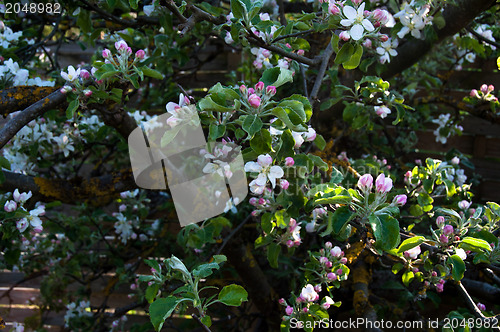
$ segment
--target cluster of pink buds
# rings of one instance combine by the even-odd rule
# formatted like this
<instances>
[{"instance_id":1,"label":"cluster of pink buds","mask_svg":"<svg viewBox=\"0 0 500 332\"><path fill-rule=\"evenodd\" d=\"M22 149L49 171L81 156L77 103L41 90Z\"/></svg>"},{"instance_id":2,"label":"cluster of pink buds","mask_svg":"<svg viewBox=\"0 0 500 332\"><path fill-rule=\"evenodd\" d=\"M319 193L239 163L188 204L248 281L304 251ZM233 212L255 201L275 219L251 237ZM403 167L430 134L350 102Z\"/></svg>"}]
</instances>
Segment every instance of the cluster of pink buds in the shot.
<instances>
[{"instance_id":1,"label":"cluster of pink buds","mask_svg":"<svg viewBox=\"0 0 500 332\"><path fill-rule=\"evenodd\" d=\"M494 87L493 85L489 85L483 84L480 88L480 90L472 89L470 93L470 97L480 99L485 101L494 102L498 102L498 98L493 95Z\"/></svg>"},{"instance_id":2,"label":"cluster of pink buds","mask_svg":"<svg viewBox=\"0 0 500 332\"><path fill-rule=\"evenodd\" d=\"M381 173L375 181L375 189L377 193L383 194L388 193L392 189L393 183L391 177L385 177L385 173ZM371 174L365 174L360 177L357 184L359 189L363 192L366 193L370 192L373 186L373 178ZM402 198L399 199L402 201Z\"/></svg>"},{"instance_id":3,"label":"cluster of pink buds","mask_svg":"<svg viewBox=\"0 0 500 332\"><path fill-rule=\"evenodd\" d=\"M436 289L436 290L438 293L443 292L444 288L444 285L446 281L443 278L439 277L436 271L432 271L428 282L427 279L424 283L425 286L428 287L432 284Z\"/></svg>"},{"instance_id":4,"label":"cluster of pink buds","mask_svg":"<svg viewBox=\"0 0 500 332\"><path fill-rule=\"evenodd\" d=\"M262 106L266 104L269 99L276 94L276 86L267 86L266 88L264 82L260 81L252 88L248 88L244 85L240 85L239 89L244 99L244 102L252 109L258 109Z\"/></svg>"},{"instance_id":5,"label":"cluster of pink buds","mask_svg":"<svg viewBox=\"0 0 500 332\"><path fill-rule=\"evenodd\" d=\"M344 273L341 267L347 263L347 259L344 253L339 246L332 247L332 242L326 242L323 248L318 251L320 255L319 260L321 267L321 274L325 282L330 282L338 280L342 277Z\"/></svg>"},{"instance_id":6,"label":"cluster of pink buds","mask_svg":"<svg viewBox=\"0 0 500 332\"><path fill-rule=\"evenodd\" d=\"M438 216L439 222L442 228L442 233L439 238L440 242L443 244L447 244L450 240L450 238L454 240L460 240L458 236L454 236L455 231L452 225L445 225L443 224L441 218L440 220ZM435 221L438 223L438 220Z\"/></svg>"},{"instance_id":7,"label":"cluster of pink buds","mask_svg":"<svg viewBox=\"0 0 500 332\"><path fill-rule=\"evenodd\" d=\"M301 227L297 225L297 221L293 218L291 218L288 227L287 231L284 235L284 239L288 238L288 240L286 240L286 246L289 248L297 247L300 246L301 242L300 231Z\"/></svg>"}]
</instances>

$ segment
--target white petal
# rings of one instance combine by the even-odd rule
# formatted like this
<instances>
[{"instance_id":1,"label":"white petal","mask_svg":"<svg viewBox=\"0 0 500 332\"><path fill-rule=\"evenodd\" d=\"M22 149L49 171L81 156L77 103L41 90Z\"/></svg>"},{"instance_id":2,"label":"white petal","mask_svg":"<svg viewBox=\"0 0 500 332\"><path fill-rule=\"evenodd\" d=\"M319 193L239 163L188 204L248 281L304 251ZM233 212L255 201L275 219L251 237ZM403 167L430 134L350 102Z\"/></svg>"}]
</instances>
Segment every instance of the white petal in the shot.
<instances>
[{"instance_id":1,"label":"white petal","mask_svg":"<svg viewBox=\"0 0 500 332\"><path fill-rule=\"evenodd\" d=\"M352 7L347 5L348 6L344 6L343 12L346 17L351 20L355 20L357 15L357 11Z\"/></svg>"},{"instance_id":2,"label":"white petal","mask_svg":"<svg viewBox=\"0 0 500 332\"><path fill-rule=\"evenodd\" d=\"M389 54L394 57L394 56L398 56L396 55L398 54L396 50L392 49L388 51Z\"/></svg>"},{"instance_id":3,"label":"white petal","mask_svg":"<svg viewBox=\"0 0 500 332\"><path fill-rule=\"evenodd\" d=\"M368 31L370 31L368 32L374 31L374 27L371 22L367 19L364 19L362 22L363 27Z\"/></svg>"},{"instance_id":4,"label":"white petal","mask_svg":"<svg viewBox=\"0 0 500 332\"><path fill-rule=\"evenodd\" d=\"M382 47L378 47L377 46L376 51L379 55L383 55L385 53L385 49L382 48Z\"/></svg>"},{"instance_id":5,"label":"white petal","mask_svg":"<svg viewBox=\"0 0 500 332\"><path fill-rule=\"evenodd\" d=\"M260 172L262 168L261 167L260 165L255 162L251 161L246 163L244 168L245 170L245 172Z\"/></svg>"},{"instance_id":6,"label":"white petal","mask_svg":"<svg viewBox=\"0 0 500 332\"><path fill-rule=\"evenodd\" d=\"M261 186L265 186L267 182L267 178L265 174L264 173L260 173L258 177L254 180L256 184Z\"/></svg>"},{"instance_id":7,"label":"white petal","mask_svg":"<svg viewBox=\"0 0 500 332\"><path fill-rule=\"evenodd\" d=\"M363 36L364 29L362 25L358 24L355 24L350 30L349 32L353 40L360 40Z\"/></svg>"},{"instance_id":8,"label":"white petal","mask_svg":"<svg viewBox=\"0 0 500 332\"><path fill-rule=\"evenodd\" d=\"M276 178L280 178L283 177L284 173L283 169L279 166L272 166L270 169L269 176L272 176Z\"/></svg>"},{"instance_id":9,"label":"white petal","mask_svg":"<svg viewBox=\"0 0 500 332\"><path fill-rule=\"evenodd\" d=\"M354 22L354 20L346 19L342 19L340 22L340 24L347 27L352 25Z\"/></svg>"},{"instance_id":10,"label":"white petal","mask_svg":"<svg viewBox=\"0 0 500 332\"><path fill-rule=\"evenodd\" d=\"M405 35L409 32L409 28L405 26L397 33L397 34L400 39L404 38Z\"/></svg>"}]
</instances>

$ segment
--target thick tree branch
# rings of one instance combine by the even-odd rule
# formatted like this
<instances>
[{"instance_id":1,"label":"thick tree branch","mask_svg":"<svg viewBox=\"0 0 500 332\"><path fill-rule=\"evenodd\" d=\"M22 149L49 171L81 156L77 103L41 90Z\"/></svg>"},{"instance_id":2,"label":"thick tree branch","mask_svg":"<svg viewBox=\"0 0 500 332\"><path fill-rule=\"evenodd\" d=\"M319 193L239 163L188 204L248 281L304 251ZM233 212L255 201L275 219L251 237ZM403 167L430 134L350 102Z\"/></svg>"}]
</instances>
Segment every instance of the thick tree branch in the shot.
<instances>
[{"instance_id":1,"label":"thick tree branch","mask_svg":"<svg viewBox=\"0 0 500 332\"><path fill-rule=\"evenodd\" d=\"M318 94L323 81L324 76L329 64L330 59L334 51L331 43L328 43L328 45L324 52L322 56L320 68L319 68L315 83L309 97L311 104L316 100Z\"/></svg>"},{"instance_id":2,"label":"thick tree branch","mask_svg":"<svg viewBox=\"0 0 500 332\"><path fill-rule=\"evenodd\" d=\"M54 108L58 105L66 101L66 96L58 90L53 92L53 93L29 106L19 114L9 121L0 131L0 149L4 147L11 138L20 130L31 121L37 118L43 114L47 111Z\"/></svg>"},{"instance_id":3,"label":"thick tree branch","mask_svg":"<svg viewBox=\"0 0 500 332\"><path fill-rule=\"evenodd\" d=\"M20 174L7 171L3 171L6 179L0 186L0 190L12 192L17 188L22 192L31 191L36 199L46 202L59 200L64 203L73 204L80 201L90 201L94 204L99 205L107 204L114 197L119 193L137 188L131 170L122 170L120 172L87 179L77 178L71 180L49 179Z\"/></svg>"},{"instance_id":4,"label":"thick tree branch","mask_svg":"<svg viewBox=\"0 0 500 332\"><path fill-rule=\"evenodd\" d=\"M24 109L42 99L46 97L61 87L50 87L28 86L17 86L15 87L7 88L0 91L0 113L5 117L9 114Z\"/></svg>"},{"instance_id":5,"label":"thick tree branch","mask_svg":"<svg viewBox=\"0 0 500 332\"><path fill-rule=\"evenodd\" d=\"M495 4L496 0L459 0L456 5L448 4L445 8L443 14L446 24L444 28L440 30L434 27L438 39L434 41L415 39L408 41L397 48L398 55L392 59L390 63L386 65L385 70L382 74L383 79L387 79L401 72L405 69L410 67L422 58L436 44L440 42L445 38L453 35L467 26L475 17Z\"/></svg>"}]
</instances>

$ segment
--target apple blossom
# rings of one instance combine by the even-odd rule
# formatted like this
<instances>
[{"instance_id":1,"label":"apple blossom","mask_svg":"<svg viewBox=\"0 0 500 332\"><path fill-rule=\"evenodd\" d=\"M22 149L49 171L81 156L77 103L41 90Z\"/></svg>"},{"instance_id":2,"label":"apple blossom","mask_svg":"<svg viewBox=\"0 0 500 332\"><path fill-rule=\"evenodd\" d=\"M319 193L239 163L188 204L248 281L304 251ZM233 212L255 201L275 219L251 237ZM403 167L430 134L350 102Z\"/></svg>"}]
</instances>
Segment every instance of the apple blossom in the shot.
<instances>
[{"instance_id":1,"label":"apple blossom","mask_svg":"<svg viewBox=\"0 0 500 332\"><path fill-rule=\"evenodd\" d=\"M253 184L264 188L267 182L267 178L271 182L273 189L276 185L276 179L281 178L284 174L283 169L279 166L271 166L272 162L273 162L272 157L268 154L264 155L260 155L257 160L257 162L250 161L245 164L245 171L250 172L259 173L258 177L250 183L250 186ZM257 193L253 190L251 188L252 192Z\"/></svg>"},{"instance_id":2,"label":"apple blossom","mask_svg":"<svg viewBox=\"0 0 500 332\"><path fill-rule=\"evenodd\" d=\"M471 204L471 202L466 201L468 200L463 200L458 203L458 207L463 210L465 210L469 208Z\"/></svg>"},{"instance_id":3,"label":"apple blossom","mask_svg":"<svg viewBox=\"0 0 500 332\"><path fill-rule=\"evenodd\" d=\"M350 38L351 37L347 31L343 31L339 34L339 38L344 41L348 41Z\"/></svg>"},{"instance_id":4,"label":"apple blossom","mask_svg":"<svg viewBox=\"0 0 500 332\"><path fill-rule=\"evenodd\" d=\"M405 205L407 201L407 196L403 194L402 194L394 197L393 203L396 205L401 206Z\"/></svg>"},{"instance_id":5,"label":"apple blossom","mask_svg":"<svg viewBox=\"0 0 500 332\"><path fill-rule=\"evenodd\" d=\"M388 114L391 114L391 110L385 106L374 106L375 113L382 118L386 118Z\"/></svg>"},{"instance_id":6,"label":"apple blossom","mask_svg":"<svg viewBox=\"0 0 500 332\"><path fill-rule=\"evenodd\" d=\"M68 71L67 73L63 71L60 72L62 78L69 82L74 82L79 77L81 69L79 67L76 71L74 67L70 65L67 69Z\"/></svg>"},{"instance_id":7,"label":"apple blossom","mask_svg":"<svg viewBox=\"0 0 500 332\"><path fill-rule=\"evenodd\" d=\"M141 49L139 50L135 53L135 58L141 60L145 58L145 51Z\"/></svg>"},{"instance_id":8,"label":"apple blossom","mask_svg":"<svg viewBox=\"0 0 500 332\"><path fill-rule=\"evenodd\" d=\"M305 142L306 141L311 142L309 141L314 141L317 135L315 130L313 128L309 127L307 132L304 135Z\"/></svg>"},{"instance_id":9,"label":"apple blossom","mask_svg":"<svg viewBox=\"0 0 500 332\"><path fill-rule=\"evenodd\" d=\"M21 204L26 202L26 201L32 197L32 193L30 190L28 193L24 192L23 193L19 193L19 190L16 188L13 193L13 197L16 202L21 203Z\"/></svg>"},{"instance_id":10,"label":"apple blossom","mask_svg":"<svg viewBox=\"0 0 500 332\"><path fill-rule=\"evenodd\" d=\"M90 74L87 70L83 69L82 68L80 72L80 76L82 79L86 79L90 78Z\"/></svg>"},{"instance_id":11,"label":"apple blossom","mask_svg":"<svg viewBox=\"0 0 500 332\"><path fill-rule=\"evenodd\" d=\"M127 43L123 40L121 40L114 43L116 50L121 51L126 51L128 47Z\"/></svg>"},{"instance_id":12,"label":"apple blossom","mask_svg":"<svg viewBox=\"0 0 500 332\"><path fill-rule=\"evenodd\" d=\"M378 192L383 194L389 192L392 188L393 185L392 180L390 177L385 177L384 173L381 173L377 178L375 182L376 190Z\"/></svg>"},{"instance_id":13,"label":"apple blossom","mask_svg":"<svg viewBox=\"0 0 500 332\"><path fill-rule=\"evenodd\" d=\"M301 296L304 300L308 302L312 302L316 300L318 295L315 290L313 286L311 284L307 284L302 290L301 292Z\"/></svg>"},{"instance_id":14,"label":"apple blossom","mask_svg":"<svg viewBox=\"0 0 500 332\"><path fill-rule=\"evenodd\" d=\"M330 306L334 304L334 301L330 298L332 297L327 296L326 295L324 299L325 301L326 302L322 303L322 308L326 310L329 309Z\"/></svg>"},{"instance_id":15,"label":"apple blossom","mask_svg":"<svg viewBox=\"0 0 500 332\"><path fill-rule=\"evenodd\" d=\"M404 252L404 256L413 259L417 259L418 255L421 253L421 249L420 246L417 246Z\"/></svg>"},{"instance_id":16,"label":"apple blossom","mask_svg":"<svg viewBox=\"0 0 500 332\"><path fill-rule=\"evenodd\" d=\"M359 179L357 185L362 191L370 191L373 185L373 178L371 174L363 174Z\"/></svg>"},{"instance_id":17,"label":"apple blossom","mask_svg":"<svg viewBox=\"0 0 500 332\"><path fill-rule=\"evenodd\" d=\"M286 315L288 315L288 316L292 315L294 311L293 307L289 306L287 306L285 310Z\"/></svg>"},{"instance_id":18,"label":"apple blossom","mask_svg":"<svg viewBox=\"0 0 500 332\"><path fill-rule=\"evenodd\" d=\"M371 32L375 29L371 22L365 18L364 13L365 3L362 3L357 10L351 6L347 5L343 7L343 12L347 19L342 19L340 22L341 25L345 27L351 27L349 31L349 35L355 40L360 40L363 36L364 30Z\"/></svg>"},{"instance_id":19,"label":"apple blossom","mask_svg":"<svg viewBox=\"0 0 500 332\"><path fill-rule=\"evenodd\" d=\"M342 255L342 251L340 247L336 246L334 247L330 250L330 254L334 257L338 258Z\"/></svg>"},{"instance_id":20,"label":"apple blossom","mask_svg":"<svg viewBox=\"0 0 500 332\"><path fill-rule=\"evenodd\" d=\"M332 243L328 241L328 242L325 243L325 248L327 249L331 249L332 247Z\"/></svg>"},{"instance_id":21,"label":"apple blossom","mask_svg":"<svg viewBox=\"0 0 500 332\"><path fill-rule=\"evenodd\" d=\"M4 210L7 212L12 212L16 210L17 208L17 203L15 201L11 200L8 201L7 200L4 206Z\"/></svg>"},{"instance_id":22,"label":"apple blossom","mask_svg":"<svg viewBox=\"0 0 500 332\"><path fill-rule=\"evenodd\" d=\"M294 165L294 159L291 157L286 157L285 160L285 166L290 167Z\"/></svg>"}]
</instances>

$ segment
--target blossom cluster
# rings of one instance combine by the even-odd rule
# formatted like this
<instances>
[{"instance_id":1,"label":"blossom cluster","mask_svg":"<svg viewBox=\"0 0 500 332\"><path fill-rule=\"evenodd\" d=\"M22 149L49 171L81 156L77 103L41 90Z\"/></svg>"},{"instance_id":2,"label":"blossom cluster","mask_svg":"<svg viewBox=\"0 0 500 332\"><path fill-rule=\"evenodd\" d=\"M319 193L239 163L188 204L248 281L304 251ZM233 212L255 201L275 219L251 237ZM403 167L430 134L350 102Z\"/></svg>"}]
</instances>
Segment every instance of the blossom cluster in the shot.
<instances>
[{"instance_id":1,"label":"blossom cluster","mask_svg":"<svg viewBox=\"0 0 500 332\"><path fill-rule=\"evenodd\" d=\"M4 24L4 22L0 20L0 47L4 48L5 49L9 48L11 44L13 44L17 43L19 39L22 35L22 31L15 32L10 28Z\"/></svg>"},{"instance_id":2,"label":"blossom cluster","mask_svg":"<svg viewBox=\"0 0 500 332\"><path fill-rule=\"evenodd\" d=\"M448 113L446 114L440 114L438 118L431 121L432 122L438 124L438 126L433 133L436 137L436 142L439 142L446 145L447 140L453 133L460 134L463 132L463 127L457 124L453 124L453 120L450 119L451 115Z\"/></svg>"},{"instance_id":3,"label":"blossom cluster","mask_svg":"<svg viewBox=\"0 0 500 332\"><path fill-rule=\"evenodd\" d=\"M65 327L70 327L71 321L80 318L91 317L92 313L86 309L90 307L90 302L88 301L80 301L79 303L73 302L69 303L66 307L67 309L66 313L64 317L65 325Z\"/></svg>"},{"instance_id":4,"label":"blossom cluster","mask_svg":"<svg viewBox=\"0 0 500 332\"><path fill-rule=\"evenodd\" d=\"M239 89L242 96L242 103L253 113L258 113L266 107L271 98L275 95L277 91L275 86L270 85L266 87L263 82L259 81L259 82L255 84L254 88L247 88L246 85L240 85Z\"/></svg>"},{"instance_id":5,"label":"blossom cluster","mask_svg":"<svg viewBox=\"0 0 500 332\"><path fill-rule=\"evenodd\" d=\"M494 90L495 89L493 85L488 85L484 84L480 87L479 91L473 88L470 92L470 97L490 102L498 102L498 98L494 96L493 92Z\"/></svg>"},{"instance_id":6,"label":"blossom cluster","mask_svg":"<svg viewBox=\"0 0 500 332\"><path fill-rule=\"evenodd\" d=\"M20 67L18 63L9 58L9 59L0 64L0 86L8 87L11 86L29 85L30 86L54 86L56 82L52 81L43 80L39 77L29 78L29 71Z\"/></svg>"},{"instance_id":7,"label":"blossom cluster","mask_svg":"<svg viewBox=\"0 0 500 332\"><path fill-rule=\"evenodd\" d=\"M35 233L39 233L43 231L41 216L45 215L45 206L39 202L36 204L36 208L28 211L24 205L32 196L32 191L20 193L17 187L12 194L12 200L8 200L4 205L4 210L7 212L23 211L26 216L16 221L16 227L20 233L24 233L30 225Z\"/></svg>"}]
</instances>

